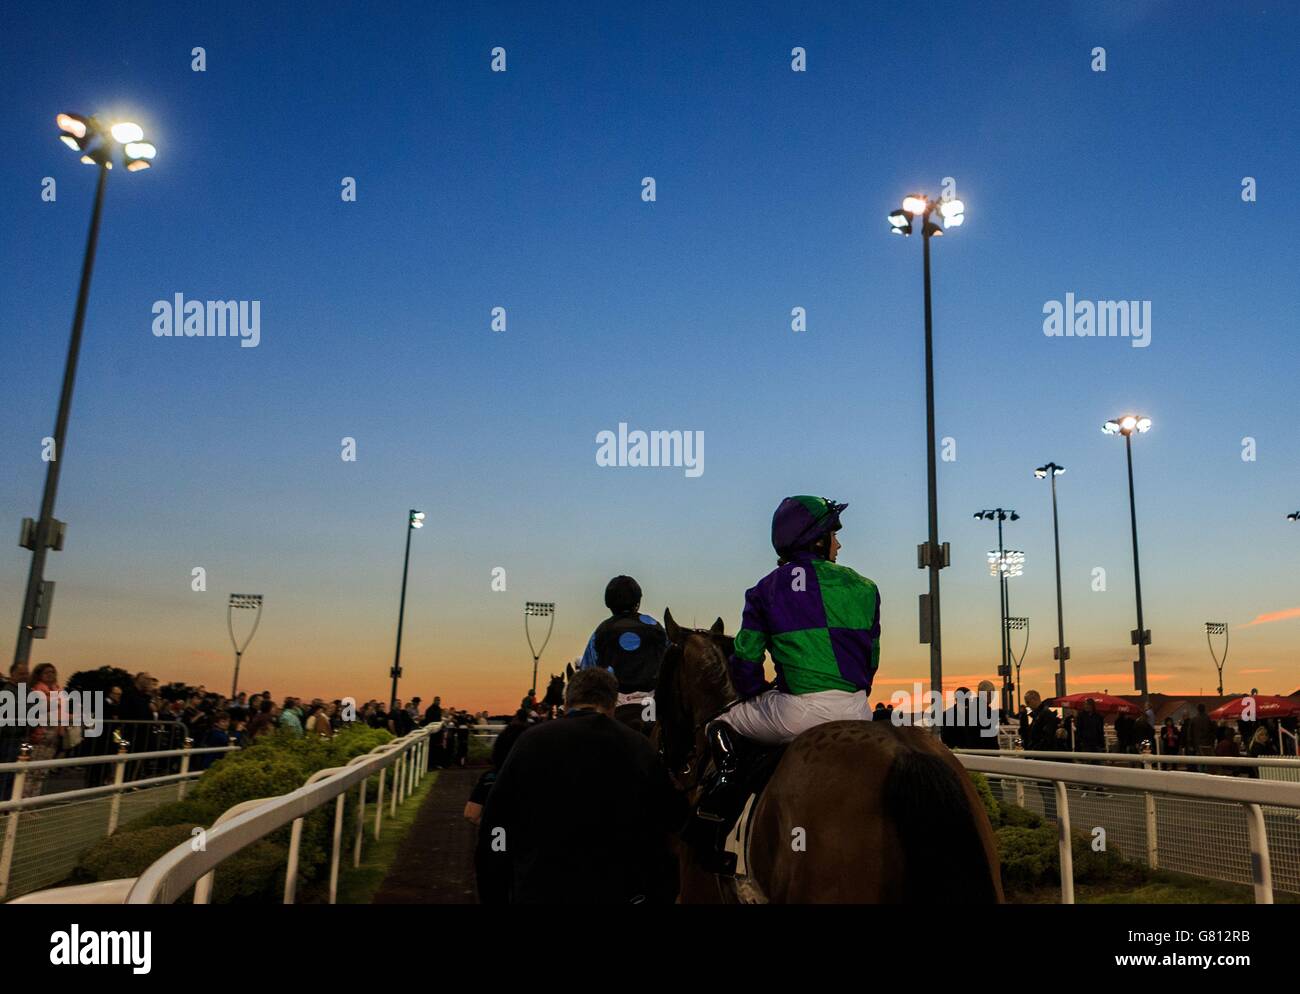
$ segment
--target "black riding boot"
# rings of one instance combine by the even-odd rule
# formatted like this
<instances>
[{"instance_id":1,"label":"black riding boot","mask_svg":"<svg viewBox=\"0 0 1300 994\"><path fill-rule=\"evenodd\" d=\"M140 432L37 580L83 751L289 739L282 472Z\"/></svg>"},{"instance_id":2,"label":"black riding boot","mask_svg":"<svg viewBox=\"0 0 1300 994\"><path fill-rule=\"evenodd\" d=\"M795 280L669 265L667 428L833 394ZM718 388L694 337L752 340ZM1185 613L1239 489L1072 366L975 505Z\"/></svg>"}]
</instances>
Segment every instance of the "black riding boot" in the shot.
<instances>
[{"instance_id":1,"label":"black riding boot","mask_svg":"<svg viewBox=\"0 0 1300 994\"><path fill-rule=\"evenodd\" d=\"M748 793L744 784L743 760L746 753L746 741L723 721L714 721L706 731L714 764L714 772L705 782L688 830L688 842L693 845L702 864L713 872L728 875L735 874L736 855L725 851L725 840L742 812Z\"/></svg>"}]
</instances>

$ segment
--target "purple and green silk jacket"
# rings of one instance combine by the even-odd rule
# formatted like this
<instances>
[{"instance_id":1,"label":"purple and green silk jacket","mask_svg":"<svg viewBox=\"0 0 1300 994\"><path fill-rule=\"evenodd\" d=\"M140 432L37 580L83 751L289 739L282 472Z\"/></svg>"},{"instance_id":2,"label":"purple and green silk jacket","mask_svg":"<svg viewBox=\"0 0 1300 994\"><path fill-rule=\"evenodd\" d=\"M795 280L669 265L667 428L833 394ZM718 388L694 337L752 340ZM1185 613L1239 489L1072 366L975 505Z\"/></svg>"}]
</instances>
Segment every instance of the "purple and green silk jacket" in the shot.
<instances>
[{"instance_id":1,"label":"purple and green silk jacket","mask_svg":"<svg viewBox=\"0 0 1300 994\"><path fill-rule=\"evenodd\" d=\"M730 665L733 681L742 699L756 696L764 690L764 656L770 652L775 666L777 688L786 693L805 694L829 690L869 692L879 663L880 599L875 583L851 569L805 553L797 553L747 591L741 629L736 636Z\"/></svg>"}]
</instances>

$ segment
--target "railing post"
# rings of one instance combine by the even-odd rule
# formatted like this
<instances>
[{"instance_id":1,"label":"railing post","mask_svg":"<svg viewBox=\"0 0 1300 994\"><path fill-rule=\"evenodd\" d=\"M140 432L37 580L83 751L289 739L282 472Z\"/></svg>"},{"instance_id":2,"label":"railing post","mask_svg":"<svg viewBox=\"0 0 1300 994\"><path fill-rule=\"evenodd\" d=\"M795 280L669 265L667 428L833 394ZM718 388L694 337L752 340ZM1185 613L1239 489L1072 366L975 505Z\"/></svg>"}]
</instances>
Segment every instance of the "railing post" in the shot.
<instances>
[{"instance_id":1,"label":"railing post","mask_svg":"<svg viewBox=\"0 0 1300 994\"><path fill-rule=\"evenodd\" d=\"M122 793L121 787L124 780L126 760L119 760L115 763L114 786L118 789L113 793L110 805L107 833L109 837L115 832L119 819ZM128 748L124 742L118 745L118 756L126 755Z\"/></svg>"},{"instance_id":2,"label":"railing post","mask_svg":"<svg viewBox=\"0 0 1300 994\"><path fill-rule=\"evenodd\" d=\"M11 872L21 805L25 790L26 770L21 767L14 775L11 798L20 805L10 811L6 818L6 826L3 847L0 851L0 899L4 898L7 892ZM30 762L31 746L24 743L16 760L20 763Z\"/></svg>"},{"instance_id":3,"label":"railing post","mask_svg":"<svg viewBox=\"0 0 1300 994\"><path fill-rule=\"evenodd\" d=\"M180 769L179 773L183 776L188 774L191 760L190 751L193 746L193 738L186 737L183 743L183 747L186 751L181 758ZM178 782L178 801L184 799L187 785L186 780L183 779Z\"/></svg>"},{"instance_id":4,"label":"railing post","mask_svg":"<svg viewBox=\"0 0 1300 994\"><path fill-rule=\"evenodd\" d=\"M1056 780L1054 784L1056 800L1058 832L1058 844L1060 856L1061 891L1063 904L1075 904L1070 819L1067 793L1064 781Z\"/></svg>"},{"instance_id":5,"label":"railing post","mask_svg":"<svg viewBox=\"0 0 1300 994\"><path fill-rule=\"evenodd\" d=\"M363 778L360 783L358 789L357 822L353 858L353 865L355 869L360 866L365 813L366 797L368 778Z\"/></svg>"},{"instance_id":6,"label":"railing post","mask_svg":"<svg viewBox=\"0 0 1300 994\"><path fill-rule=\"evenodd\" d=\"M1251 855L1251 862L1255 901L1258 904L1274 904L1271 874L1271 862L1265 824L1261 805L1254 803L1245 804Z\"/></svg>"},{"instance_id":7,"label":"railing post","mask_svg":"<svg viewBox=\"0 0 1300 994\"><path fill-rule=\"evenodd\" d=\"M284 891L282 904L289 905L294 903L299 862L299 855L304 819L300 817L293 821L292 825Z\"/></svg>"},{"instance_id":8,"label":"railing post","mask_svg":"<svg viewBox=\"0 0 1300 994\"><path fill-rule=\"evenodd\" d=\"M379 780L377 800L374 830L374 839L379 839L381 831L382 816L384 803L384 796L386 768L381 768L379 772Z\"/></svg>"},{"instance_id":9,"label":"railing post","mask_svg":"<svg viewBox=\"0 0 1300 994\"><path fill-rule=\"evenodd\" d=\"M1155 796L1149 792L1144 792L1144 802L1146 837L1146 852L1149 869L1158 869L1159 864L1158 851L1158 840ZM1144 770L1151 770L1151 762L1143 756L1142 765Z\"/></svg>"},{"instance_id":10,"label":"railing post","mask_svg":"<svg viewBox=\"0 0 1300 994\"><path fill-rule=\"evenodd\" d=\"M393 766L392 790L390 792L390 817L396 818L397 805L399 797L401 777L401 755L399 751Z\"/></svg>"},{"instance_id":11,"label":"railing post","mask_svg":"<svg viewBox=\"0 0 1300 994\"><path fill-rule=\"evenodd\" d=\"M342 792L336 797L332 844L329 895L329 904L336 904L339 873L344 812L346 792Z\"/></svg>"},{"instance_id":12,"label":"railing post","mask_svg":"<svg viewBox=\"0 0 1300 994\"><path fill-rule=\"evenodd\" d=\"M207 873L196 882L194 892L193 903L196 905L204 905L209 904L214 882L215 869Z\"/></svg>"},{"instance_id":13,"label":"railing post","mask_svg":"<svg viewBox=\"0 0 1300 994\"><path fill-rule=\"evenodd\" d=\"M396 804L400 794L401 781L400 772L400 749L394 751L390 768L391 772L388 804L390 817L395 815Z\"/></svg>"}]
</instances>

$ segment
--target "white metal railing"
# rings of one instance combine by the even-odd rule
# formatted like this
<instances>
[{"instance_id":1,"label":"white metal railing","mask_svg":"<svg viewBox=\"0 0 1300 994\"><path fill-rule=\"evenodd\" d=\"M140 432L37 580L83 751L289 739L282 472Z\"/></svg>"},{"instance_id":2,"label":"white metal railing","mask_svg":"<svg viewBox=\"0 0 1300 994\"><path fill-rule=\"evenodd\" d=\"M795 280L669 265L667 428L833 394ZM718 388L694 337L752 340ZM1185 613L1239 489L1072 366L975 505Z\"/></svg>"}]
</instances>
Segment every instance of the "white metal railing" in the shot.
<instances>
[{"instance_id":1,"label":"white metal railing","mask_svg":"<svg viewBox=\"0 0 1300 994\"><path fill-rule=\"evenodd\" d=\"M1180 758L1194 765L1258 765L1261 760L1219 758L1219 764L1207 762L1218 757L1183 757L1121 754L1006 753L972 750L958 752L958 758L968 770L1015 782L1019 802L1023 805L1023 781L1050 781L1055 799L1062 903L1074 903L1074 889L1070 805L1066 784L1116 788L1144 797L1147 861L1153 868L1158 866L1155 798L1206 801L1243 808L1250 855L1250 878L1257 903L1273 903L1273 871L1264 807L1300 811L1300 783L1209 776L1201 773L1150 769L1128 769L1094 763L1060 762L1066 758L1168 763ZM1265 763L1295 765L1295 760L1269 760Z\"/></svg>"},{"instance_id":2,"label":"white metal railing","mask_svg":"<svg viewBox=\"0 0 1300 994\"><path fill-rule=\"evenodd\" d=\"M1279 770L1300 770L1300 758L1283 756L1231 757L1146 753L1108 753L1048 751L1044 750L1019 750L989 751L960 749L954 751L974 755L1000 755L1012 758L1025 758L1055 760L1059 762L1078 762L1089 765L1102 763L1140 765L1147 767L1175 765L1190 766L1208 766Z\"/></svg>"},{"instance_id":3,"label":"white metal railing","mask_svg":"<svg viewBox=\"0 0 1300 994\"><path fill-rule=\"evenodd\" d=\"M16 867L21 871L28 862L39 862L46 877L57 873L56 880L65 875L85 847L114 833L120 821L125 798L138 794L156 799L158 803L183 799L187 785L205 771L189 769L193 755L233 752L237 747L190 748L131 754L122 747L117 754L34 761L25 758L13 763L0 764L0 774L12 774L12 797L0 803L4 826L0 841L0 901L11 891ZM25 797L30 777L69 767L114 764L113 782L98 786ZM177 758L180 772L134 780L126 780L127 763L152 763ZM43 832L45 813L55 822L60 821L54 814L67 809L78 813L78 832L68 832L65 825L51 832ZM175 796L168 790L166 798L156 789L171 785L176 787ZM27 845L33 833L41 836L43 845ZM106 810L92 812L96 801L107 801ZM20 840L19 825L27 826L27 834ZM94 813L94 819L80 817Z\"/></svg>"},{"instance_id":4,"label":"white metal railing","mask_svg":"<svg viewBox=\"0 0 1300 994\"><path fill-rule=\"evenodd\" d=\"M335 807L332 841L329 901L334 904L336 897L346 791L357 785L359 802L354 845L354 865L358 865L364 824L365 786L370 776L379 775L374 837L379 838L383 814L385 782L391 770L390 814L395 814L397 805L413 791L426 772L429 736L439 728L429 724L352 760L347 766L318 771L300 788L283 796L245 802L224 813L207 831L202 846L197 848L189 841L180 843L149 866L133 883L124 903L172 903L181 897L191 886L195 887L194 903L207 903L210 899L214 872L223 861L274 831L292 823L289 858L284 891L284 903L294 903L303 819L333 799Z\"/></svg>"}]
</instances>

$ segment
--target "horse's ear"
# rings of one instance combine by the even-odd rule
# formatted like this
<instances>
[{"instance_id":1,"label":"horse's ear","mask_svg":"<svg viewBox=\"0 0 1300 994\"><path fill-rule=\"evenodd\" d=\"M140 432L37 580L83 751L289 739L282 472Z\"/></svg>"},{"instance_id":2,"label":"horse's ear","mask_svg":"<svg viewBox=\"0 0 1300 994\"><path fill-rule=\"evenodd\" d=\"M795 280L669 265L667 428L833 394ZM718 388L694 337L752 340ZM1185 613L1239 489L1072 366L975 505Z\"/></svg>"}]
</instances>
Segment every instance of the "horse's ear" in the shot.
<instances>
[{"instance_id":1,"label":"horse's ear","mask_svg":"<svg viewBox=\"0 0 1300 994\"><path fill-rule=\"evenodd\" d=\"M710 632L716 635L720 635L724 634L724 624L723 619L719 616L710 628Z\"/></svg>"},{"instance_id":2,"label":"horse's ear","mask_svg":"<svg viewBox=\"0 0 1300 994\"><path fill-rule=\"evenodd\" d=\"M566 680L572 680L574 673L574 669L572 663L566 665L565 676L566 674Z\"/></svg>"},{"instance_id":3,"label":"horse's ear","mask_svg":"<svg viewBox=\"0 0 1300 994\"><path fill-rule=\"evenodd\" d=\"M675 645L681 643L682 639L682 631L673 618L669 609L666 607L664 613L664 628L670 642Z\"/></svg>"}]
</instances>

